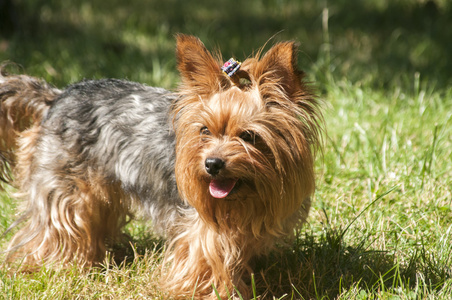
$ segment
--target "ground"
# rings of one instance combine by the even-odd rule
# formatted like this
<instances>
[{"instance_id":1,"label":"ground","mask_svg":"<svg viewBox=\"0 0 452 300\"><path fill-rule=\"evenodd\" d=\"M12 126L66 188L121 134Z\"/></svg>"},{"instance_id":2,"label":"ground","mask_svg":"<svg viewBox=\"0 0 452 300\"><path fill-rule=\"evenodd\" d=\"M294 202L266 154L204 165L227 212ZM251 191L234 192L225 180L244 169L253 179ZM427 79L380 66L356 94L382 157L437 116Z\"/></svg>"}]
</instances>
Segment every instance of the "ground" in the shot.
<instances>
[{"instance_id":1,"label":"ground","mask_svg":"<svg viewBox=\"0 0 452 300\"><path fill-rule=\"evenodd\" d=\"M274 41L295 40L300 44L299 66L304 69L323 102L326 131L323 150L316 161L317 188L308 224L299 230L293 243L258 261L254 278L255 298L300 299L369 299L449 299L452 292L452 78L452 6L447 0L297 1L293 0L221 1L159 1L155 0L99 1L16 0L4 2L10 13L0 21L0 61L9 60L22 66L18 71L43 78L59 87L87 78L124 78L170 89L177 87L178 79L174 54L174 34L181 32L199 36L209 49L220 48L224 57L242 60L267 42L266 50ZM153 237L150 224L134 221L127 226L126 232L133 237L132 246L118 245L119 251L128 256L124 261L105 260L105 266L84 272L75 266L69 270L43 270L32 274L16 274L0 269L0 299L69 299L73 298L108 299L164 299L158 288L163 242ZM0 200L0 230L4 231L15 219L17 202L2 193ZM12 233L0 239L0 247L4 249Z\"/></svg>"}]
</instances>

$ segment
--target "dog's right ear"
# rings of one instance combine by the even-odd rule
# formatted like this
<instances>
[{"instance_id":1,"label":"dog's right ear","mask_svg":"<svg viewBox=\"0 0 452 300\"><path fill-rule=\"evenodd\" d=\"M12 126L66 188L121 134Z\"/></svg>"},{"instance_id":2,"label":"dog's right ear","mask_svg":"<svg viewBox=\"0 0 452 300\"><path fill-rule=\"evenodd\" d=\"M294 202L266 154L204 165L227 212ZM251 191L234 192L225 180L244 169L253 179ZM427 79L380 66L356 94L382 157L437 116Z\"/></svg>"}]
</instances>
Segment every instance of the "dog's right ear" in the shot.
<instances>
[{"instance_id":1,"label":"dog's right ear","mask_svg":"<svg viewBox=\"0 0 452 300\"><path fill-rule=\"evenodd\" d=\"M178 67L181 77L184 91L189 90L194 93L202 95L209 95L217 92L222 88L226 88L231 85L231 83L222 72L220 62L214 59L214 58L201 41L197 37L181 34L177 34L177 41L176 54Z\"/></svg>"}]
</instances>

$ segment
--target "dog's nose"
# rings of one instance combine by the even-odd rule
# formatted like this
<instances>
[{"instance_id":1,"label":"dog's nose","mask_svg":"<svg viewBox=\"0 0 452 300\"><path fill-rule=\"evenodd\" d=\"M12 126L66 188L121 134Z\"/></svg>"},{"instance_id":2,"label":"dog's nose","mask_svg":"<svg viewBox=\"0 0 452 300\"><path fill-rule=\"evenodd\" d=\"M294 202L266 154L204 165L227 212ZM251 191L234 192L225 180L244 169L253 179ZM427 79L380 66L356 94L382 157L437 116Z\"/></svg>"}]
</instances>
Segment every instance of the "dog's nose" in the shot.
<instances>
[{"instance_id":1,"label":"dog's nose","mask_svg":"<svg viewBox=\"0 0 452 300\"><path fill-rule=\"evenodd\" d=\"M223 167L225 163L224 162L222 159L218 158L207 158L205 161L205 168L207 172L211 175L217 175Z\"/></svg>"}]
</instances>

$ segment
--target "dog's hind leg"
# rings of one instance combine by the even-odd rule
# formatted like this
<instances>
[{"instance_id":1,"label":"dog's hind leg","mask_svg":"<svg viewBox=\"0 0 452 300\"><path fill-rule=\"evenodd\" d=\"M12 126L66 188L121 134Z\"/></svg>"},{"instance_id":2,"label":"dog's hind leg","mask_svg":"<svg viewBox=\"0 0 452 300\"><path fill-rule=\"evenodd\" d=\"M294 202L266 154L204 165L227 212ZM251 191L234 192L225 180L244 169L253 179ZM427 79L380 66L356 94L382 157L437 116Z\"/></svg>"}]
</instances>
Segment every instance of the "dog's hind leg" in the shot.
<instances>
[{"instance_id":1,"label":"dog's hind leg","mask_svg":"<svg viewBox=\"0 0 452 300\"><path fill-rule=\"evenodd\" d=\"M60 262L64 264L72 262L88 266L101 261L104 257L107 249L105 243L120 236L120 228L126 223L128 212L128 202L119 184L107 178L97 171L94 163L87 161L78 161L63 149L48 149L47 145L59 145L54 143L42 142L50 136L39 136L40 127L34 127L22 134L20 147L18 151L18 161L16 178L20 179L17 183L20 192L19 196L25 200L22 217L13 226L24 223L12 239L9 248L10 253L9 260L23 256L23 267L27 268Z\"/></svg>"}]
</instances>

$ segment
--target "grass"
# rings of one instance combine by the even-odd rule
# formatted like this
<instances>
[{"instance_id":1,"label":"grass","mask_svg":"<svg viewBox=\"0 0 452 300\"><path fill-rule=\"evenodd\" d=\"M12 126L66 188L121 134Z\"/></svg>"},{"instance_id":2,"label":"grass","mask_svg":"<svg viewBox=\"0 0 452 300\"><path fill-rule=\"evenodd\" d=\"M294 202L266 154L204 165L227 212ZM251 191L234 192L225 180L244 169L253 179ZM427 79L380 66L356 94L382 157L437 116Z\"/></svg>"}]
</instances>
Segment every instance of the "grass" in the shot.
<instances>
[{"instance_id":1,"label":"grass","mask_svg":"<svg viewBox=\"0 0 452 300\"><path fill-rule=\"evenodd\" d=\"M175 65L173 35L177 32L196 34L212 49L219 45L226 58L234 54L241 60L277 33L275 40L295 39L301 44L300 65L315 84L324 103L327 134L323 156L317 160L318 179L315 199L307 225L298 230L294 243L258 260L253 289L255 298L297 299L449 299L452 294L452 66L452 5L446 0L297 1L287 0L233 1L199 1L196 5L187 1L132 0L128 1L44 1L16 0L15 19L0 18L0 61L9 60L22 65L26 73L44 78L59 87L82 79L109 77L124 78L173 89L178 81ZM76 267L66 270L43 269L33 274L10 273L0 269L0 299L164 299L158 289L159 271L162 253L162 241L153 238L148 225L135 220L124 230L133 237L133 247L121 247L129 258L123 262L106 261L104 266L84 272ZM0 227L3 232L15 219L16 202L3 193L0 199ZM0 240L3 249L12 235L8 234Z\"/></svg>"}]
</instances>

